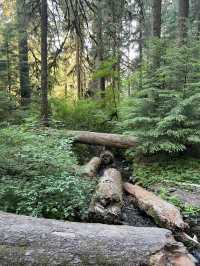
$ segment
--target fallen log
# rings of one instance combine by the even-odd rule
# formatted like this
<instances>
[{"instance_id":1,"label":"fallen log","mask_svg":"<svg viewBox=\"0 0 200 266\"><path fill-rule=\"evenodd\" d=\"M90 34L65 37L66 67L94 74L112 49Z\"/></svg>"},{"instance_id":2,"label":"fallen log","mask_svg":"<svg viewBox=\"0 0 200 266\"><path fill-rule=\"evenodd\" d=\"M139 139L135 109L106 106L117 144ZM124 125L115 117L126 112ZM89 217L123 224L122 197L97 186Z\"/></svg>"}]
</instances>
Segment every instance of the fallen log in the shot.
<instances>
[{"instance_id":1,"label":"fallen log","mask_svg":"<svg viewBox=\"0 0 200 266\"><path fill-rule=\"evenodd\" d=\"M179 210L173 205L169 203L152 193L137 185L133 185L129 183L125 183L124 186L125 191L132 195L134 200L140 209L144 211L150 216L154 219L155 223L162 227L172 230L184 230L188 228L188 225L184 222Z\"/></svg>"},{"instance_id":2,"label":"fallen log","mask_svg":"<svg viewBox=\"0 0 200 266\"><path fill-rule=\"evenodd\" d=\"M67 134L72 137L74 137L74 141L77 142L87 144L100 145L108 147L127 148L133 148L137 146L137 143L138 141L136 137L128 136L117 134L101 133L85 131L67 131Z\"/></svg>"},{"instance_id":3,"label":"fallen log","mask_svg":"<svg viewBox=\"0 0 200 266\"><path fill-rule=\"evenodd\" d=\"M165 266L169 265L174 266L194 266L193 258L188 253L184 246L180 243L175 242L170 231L158 228L138 228L126 226L120 226L100 224L91 224L64 222L52 220L21 216L0 212L0 262L1 266L9 266L7 265L17 266L21 265L26 266L36 265L40 266L49 265L64 265L71 266L75 265L84 266L90 266L94 265L99 266L105 265L126 266L134 265L137 266L142 265L153 266L160 265Z\"/></svg>"},{"instance_id":4,"label":"fallen log","mask_svg":"<svg viewBox=\"0 0 200 266\"><path fill-rule=\"evenodd\" d=\"M98 222L114 223L118 223L120 219L121 215L121 210L123 202L122 195L123 195L122 180L120 172L113 168L112 168L105 170L103 177L101 177L96 189L96 190L92 198L89 210L89 216L90 220Z\"/></svg>"},{"instance_id":5,"label":"fallen log","mask_svg":"<svg viewBox=\"0 0 200 266\"><path fill-rule=\"evenodd\" d=\"M85 176L92 178L92 177L96 177L97 175L97 173L100 167L102 162L101 158L97 157L93 157L87 164L82 167L81 168L80 172Z\"/></svg>"}]
</instances>

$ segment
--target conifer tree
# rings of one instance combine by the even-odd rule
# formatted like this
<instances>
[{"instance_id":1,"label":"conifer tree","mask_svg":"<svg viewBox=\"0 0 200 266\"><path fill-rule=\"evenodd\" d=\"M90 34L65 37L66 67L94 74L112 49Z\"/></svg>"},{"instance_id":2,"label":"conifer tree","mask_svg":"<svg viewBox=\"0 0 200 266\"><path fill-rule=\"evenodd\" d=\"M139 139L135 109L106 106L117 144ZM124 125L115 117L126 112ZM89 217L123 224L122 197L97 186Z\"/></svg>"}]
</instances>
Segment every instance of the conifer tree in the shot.
<instances>
[{"instance_id":1,"label":"conifer tree","mask_svg":"<svg viewBox=\"0 0 200 266\"><path fill-rule=\"evenodd\" d=\"M18 39L19 61L19 68L20 86L20 90L21 104L26 106L29 102L30 104L31 95L31 91L29 75L28 51L28 36L27 29L28 21L26 9L26 2L23 0L17 0L16 3L17 15L17 19Z\"/></svg>"}]
</instances>

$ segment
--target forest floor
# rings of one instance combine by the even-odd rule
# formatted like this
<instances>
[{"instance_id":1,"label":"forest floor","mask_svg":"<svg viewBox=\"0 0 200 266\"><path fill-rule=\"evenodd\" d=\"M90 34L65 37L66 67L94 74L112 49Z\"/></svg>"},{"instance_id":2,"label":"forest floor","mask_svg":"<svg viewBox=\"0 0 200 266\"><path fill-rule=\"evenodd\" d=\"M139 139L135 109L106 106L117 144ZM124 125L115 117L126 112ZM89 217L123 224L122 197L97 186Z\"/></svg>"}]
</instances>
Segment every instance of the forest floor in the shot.
<instances>
[{"instance_id":1,"label":"forest floor","mask_svg":"<svg viewBox=\"0 0 200 266\"><path fill-rule=\"evenodd\" d=\"M183 158L168 162L140 163L133 163L133 161L127 158L123 152L115 149L112 149L115 159L114 163L108 167L113 167L120 171L124 182L137 183L158 195L178 207L181 211L185 220L189 222L191 226L191 232L194 233L200 237L200 160L195 158ZM122 212L122 223L123 223L135 226L155 226L154 221L137 208L128 195L124 194L124 204ZM98 146L79 144L76 147L76 153L81 155L79 158L79 163L84 164L94 156L98 156L102 150L102 147ZM100 169L97 175L101 176L104 169ZM81 148L82 152L78 153Z\"/></svg>"}]
</instances>

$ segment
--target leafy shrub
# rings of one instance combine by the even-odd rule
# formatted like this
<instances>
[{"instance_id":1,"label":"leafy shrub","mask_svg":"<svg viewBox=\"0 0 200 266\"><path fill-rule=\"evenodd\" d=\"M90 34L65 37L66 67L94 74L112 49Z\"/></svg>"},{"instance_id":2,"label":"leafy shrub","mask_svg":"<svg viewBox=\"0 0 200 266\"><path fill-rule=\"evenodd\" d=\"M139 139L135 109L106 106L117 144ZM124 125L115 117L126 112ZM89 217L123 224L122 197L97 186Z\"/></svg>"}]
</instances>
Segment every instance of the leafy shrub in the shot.
<instances>
[{"instance_id":1,"label":"leafy shrub","mask_svg":"<svg viewBox=\"0 0 200 266\"><path fill-rule=\"evenodd\" d=\"M12 127L6 128L0 130L0 148L1 152L0 157L0 209L6 211L37 216L52 218L74 220L79 219L83 219L86 214L92 191L94 187L94 183L90 181L86 181L77 174L77 163L76 158L71 149L72 139L66 138L63 132L52 130L40 131L42 130L30 130L25 127Z\"/></svg>"},{"instance_id":2,"label":"leafy shrub","mask_svg":"<svg viewBox=\"0 0 200 266\"><path fill-rule=\"evenodd\" d=\"M187 46L177 47L177 45L172 43L162 51L160 65L156 71L151 62L144 62L143 71L143 84L142 88L137 88L132 98L124 102L121 108L121 119L120 128L123 128L125 133L135 135L139 137L140 143L137 152L144 154L175 153L183 152L192 146L198 146L200 143L200 85L199 80L200 66L199 62L200 54L199 42L194 41Z\"/></svg>"},{"instance_id":3,"label":"leafy shrub","mask_svg":"<svg viewBox=\"0 0 200 266\"><path fill-rule=\"evenodd\" d=\"M109 115L112 110L108 111L102 106L102 102L89 99L90 100L80 100L73 104L65 100L57 99L51 99L51 106L54 119L62 122L68 129L79 130L84 130L103 131L107 131L111 128L111 124L109 124Z\"/></svg>"},{"instance_id":4,"label":"leafy shrub","mask_svg":"<svg viewBox=\"0 0 200 266\"><path fill-rule=\"evenodd\" d=\"M16 110L16 107L14 101L10 99L9 95L5 92L4 91L0 91L0 123L8 121L7 122L14 120L16 116L16 112L15 114L12 112Z\"/></svg>"}]
</instances>

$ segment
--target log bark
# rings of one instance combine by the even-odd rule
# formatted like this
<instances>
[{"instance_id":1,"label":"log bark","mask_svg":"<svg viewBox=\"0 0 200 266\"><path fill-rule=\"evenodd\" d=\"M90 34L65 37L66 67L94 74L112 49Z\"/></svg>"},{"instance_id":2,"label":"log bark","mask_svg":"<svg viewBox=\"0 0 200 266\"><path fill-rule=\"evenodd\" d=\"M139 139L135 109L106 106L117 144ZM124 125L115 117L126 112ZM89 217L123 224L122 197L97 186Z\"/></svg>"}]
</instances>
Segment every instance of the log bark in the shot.
<instances>
[{"instance_id":1,"label":"log bark","mask_svg":"<svg viewBox=\"0 0 200 266\"><path fill-rule=\"evenodd\" d=\"M108 147L127 148L133 148L137 146L138 141L136 137L120 135L121 134L115 134L101 133L85 131L67 131L67 134L70 136L74 137L74 141L77 142L86 144L99 145L105 146Z\"/></svg>"},{"instance_id":2,"label":"log bark","mask_svg":"<svg viewBox=\"0 0 200 266\"><path fill-rule=\"evenodd\" d=\"M113 168L110 168L105 171L98 184L95 192L92 199L89 210L89 216L92 221L100 222L113 223L118 223L121 217L121 210L123 202L122 195L123 195L122 180L120 172Z\"/></svg>"},{"instance_id":3,"label":"log bark","mask_svg":"<svg viewBox=\"0 0 200 266\"><path fill-rule=\"evenodd\" d=\"M155 223L162 227L172 230L184 230L188 228L188 225L184 222L179 210L173 205L169 203L152 193L137 185L133 185L129 183L125 183L124 186L125 191L132 195L134 199L134 200L140 209L144 211L150 216L154 219Z\"/></svg>"},{"instance_id":4,"label":"log bark","mask_svg":"<svg viewBox=\"0 0 200 266\"><path fill-rule=\"evenodd\" d=\"M114 158L113 154L109 151L106 150L106 151L101 152L100 157L94 157L85 165L81 167L81 174L85 175L84 176L92 178L97 176L98 171L102 165L104 166L108 166L108 165L113 163L114 159Z\"/></svg>"},{"instance_id":5,"label":"log bark","mask_svg":"<svg viewBox=\"0 0 200 266\"><path fill-rule=\"evenodd\" d=\"M101 158L97 157L93 157L86 165L82 167L81 172L84 176L92 178L92 177L96 177L97 175L97 173L100 167L102 162Z\"/></svg>"},{"instance_id":6,"label":"log bark","mask_svg":"<svg viewBox=\"0 0 200 266\"><path fill-rule=\"evenodd\" d=\"M162 261L159 265L165 266L169 265L174 266L194 266L192 259L182 244L175 242L170 231L158 228L147 228L98 224L73 223L15 215L0 212L0 262L1 266L9 266L7 265L17 266L21 265L26 266L64 265L71 266L75 265L84 266L95 266L109 265L113 266L148 265L154 266L158 265L158 261L162 259ZM181 260L182 264L178 264Z\"/></svg>"}]
</instances>

